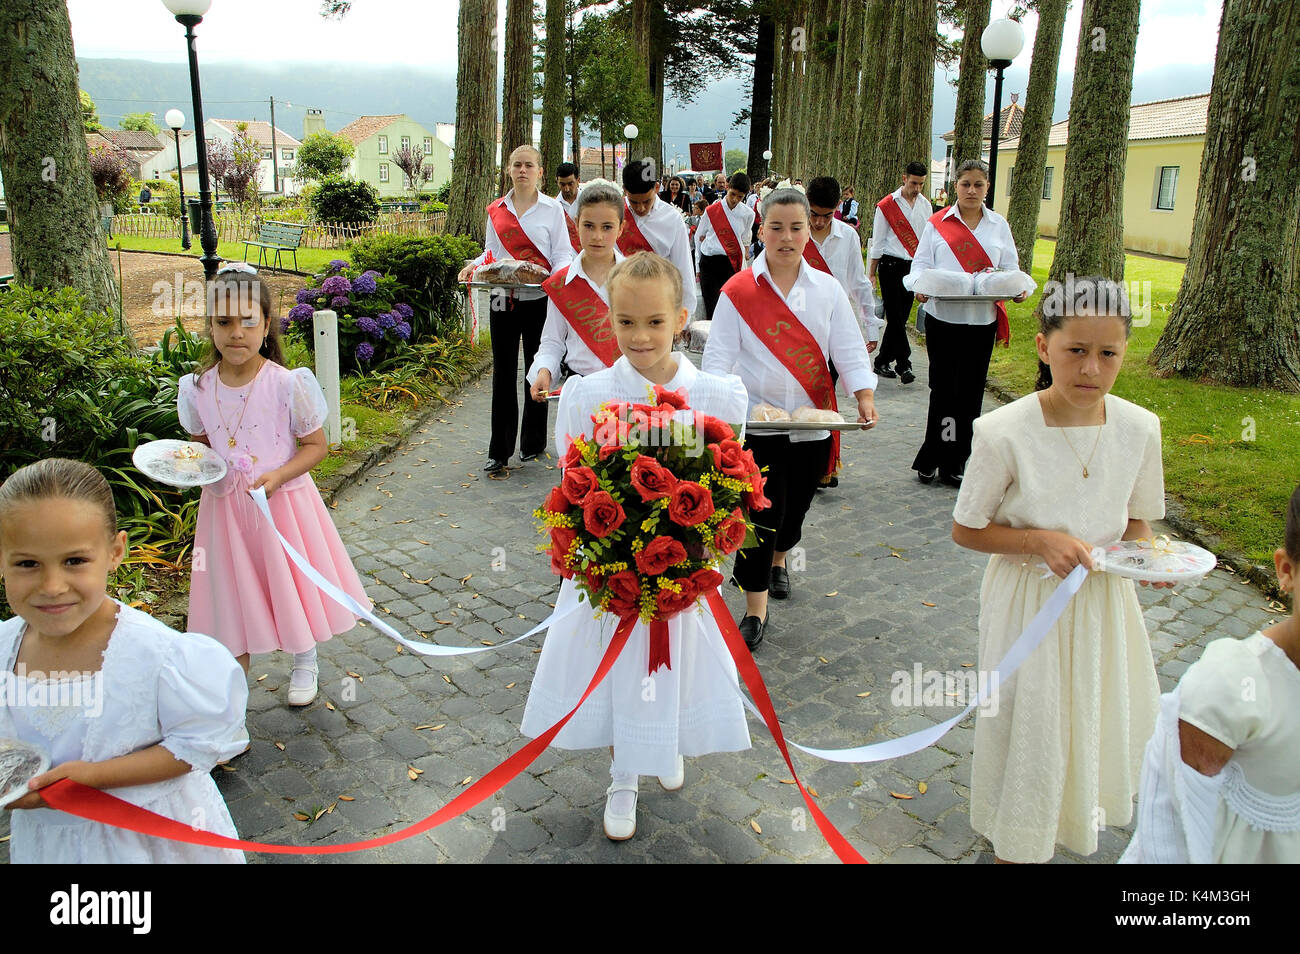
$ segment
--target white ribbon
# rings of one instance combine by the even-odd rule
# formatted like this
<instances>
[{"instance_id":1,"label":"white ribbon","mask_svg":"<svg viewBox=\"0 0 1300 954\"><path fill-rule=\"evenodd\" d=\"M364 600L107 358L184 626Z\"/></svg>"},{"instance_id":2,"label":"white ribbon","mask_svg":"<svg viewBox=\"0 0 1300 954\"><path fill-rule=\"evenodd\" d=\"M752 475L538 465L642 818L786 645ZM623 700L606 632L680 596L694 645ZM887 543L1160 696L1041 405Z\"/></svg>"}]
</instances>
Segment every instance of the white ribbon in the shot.
<instances>
[{"instance_id":1,"label":"white ribbon","mask_svg":"<svg viewBox=\"0 0 1300 954\"><path fill-rule=\"evenodd\" d=\"M301 554L296 551L279 530L269 509L265 492L262 488L248 490L255 505L276 533L285 552L302 573L325 594L355 615L368 621L381 631L404 646L421 655L443 657L468 655L497 650L526 639L572 615L581 605L558 615L554 613L523 634L492 646L478 647L456 647L417 642L408 639L354 598L322 576Z\"/></svg>"},{"instance_id":2,"label":"white ribbon","mask_svg":"<svg viewBox=\"0 0 1300 954\"><path fill-rule=\"evenodd\" d=\"M933 745L978 706L984 704L990 694L1011 677L1045 637L1063 613L1070 600L1080 589L1089 571L1080 564L1063 580L1003 657L989 679L983 683L976 700L957 715L937 725L896 739L846 749L825 749L808 747L787 739L788 744L806 753L827 761L843 763L866 763L883 761L911 754ZM761 719L760 711L740 689L738 683L732 683L746 708Z\"/></svg>"}]
</instances>

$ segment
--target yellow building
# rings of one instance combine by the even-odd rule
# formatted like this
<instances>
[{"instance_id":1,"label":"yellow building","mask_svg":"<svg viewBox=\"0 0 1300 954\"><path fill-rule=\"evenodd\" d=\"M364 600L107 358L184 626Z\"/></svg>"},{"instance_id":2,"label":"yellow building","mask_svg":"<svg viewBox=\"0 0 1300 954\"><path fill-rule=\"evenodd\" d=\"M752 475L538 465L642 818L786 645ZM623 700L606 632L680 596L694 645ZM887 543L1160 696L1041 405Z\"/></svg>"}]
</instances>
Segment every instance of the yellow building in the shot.
<instances>
[{"instance_id":1,"label":"yellow building","mask_svg":"<svg viewBox=\"0 0 1300 954\"><path fill-rule=\"evenodd\" d=\"M1185 258L1188 253L1195 210L1201 158L1206 134L1209 93L1131 106L1123 208L1124 244L1127 250ZM1054 238L1058 232L1069 120L1054 124L1050 130L1039 222L1040 235ZM994 209L1006 215L1019 138L1000 143Z\"/></svg>"}]
</instances>

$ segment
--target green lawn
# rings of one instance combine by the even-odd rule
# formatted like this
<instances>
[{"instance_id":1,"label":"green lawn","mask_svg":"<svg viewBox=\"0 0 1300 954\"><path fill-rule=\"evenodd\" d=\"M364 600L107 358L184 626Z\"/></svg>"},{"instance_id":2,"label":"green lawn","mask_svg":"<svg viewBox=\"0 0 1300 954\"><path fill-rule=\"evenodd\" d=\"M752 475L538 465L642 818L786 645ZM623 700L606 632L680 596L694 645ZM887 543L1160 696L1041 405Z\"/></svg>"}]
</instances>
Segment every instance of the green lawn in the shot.
<instances>
[{"instance_id":1,"label":"green lawn","mask_svg":"<svg viewBox=\"0 0 1300 954\"><path fill-rule=\"evenodd\" d=\"M1300 479L1295 439L1300 430L1300 396L1204 384L1181 379L1155 377L1146 361L1165 325L1185 269L1183 264L1127 255L1126 282L1150 282L1151 313L1149 326L1134 327L1125 362L1113 392L1160 415L1162 423L1166 488L1186 505L1188 518L1221 537L1224 547L1242 552L1253 561L1271 566L1273 550L1282 543L1285 505ZM1037 369L1033 312L1038 294L1024 303L1008 307L1012 338L1010 349L996 348L989 374L1018 394L1032 391ZM1040 239L1036 244L1033 276L1042 291L1056 243ZM1134 298L1135 318L1140 303Z\"/></svg>"},{"instance_id":2,"label":"green lawn","mask_svg":"<svg viewBox=\"0 0 1300 954\"><path fill-rule=\"evenodd\" d=\"M128 250L183 253L179 238L153 238L130 236L115 236L108 240L109 248L115 248L118 241L122 242L122 248ZM330 260L347 257L345 251L338 249L321 249L299 248L297 252L297 271L312 273L323 271ZM217 252L224 260L244 261L244 242L219 242ZM197 258L203 253L196 238L192 240L192 246L187 254ZM281 252L281 264L287 268L293 268L293 256L289 253ZM252 246L248 250L251 261L256 265L258 249Z\"/></svg>"}]
</instances>

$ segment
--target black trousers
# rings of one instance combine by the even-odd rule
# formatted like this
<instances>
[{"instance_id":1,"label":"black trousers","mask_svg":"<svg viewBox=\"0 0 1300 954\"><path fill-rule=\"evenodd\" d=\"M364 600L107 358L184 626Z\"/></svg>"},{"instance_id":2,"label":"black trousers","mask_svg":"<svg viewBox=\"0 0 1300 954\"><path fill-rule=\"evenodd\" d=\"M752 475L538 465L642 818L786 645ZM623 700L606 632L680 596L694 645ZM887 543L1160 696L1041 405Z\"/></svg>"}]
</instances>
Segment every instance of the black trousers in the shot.
<instances>
[{"instance_id":1,"label":"black trousers","mask_svg":"<svg viewBox=\"0 0 1300 954\"><path fill-rule=\"evenodd\" d=\"M491 417L491 436L488 454L491 459L505 462L509 460L515 449L518 428L520 454L542 453L546 448L548 405L530 399L526 382L524 388L522 427L519 418L518 360L521 340L523 345L525 370L531 365L539 346L546 315L546 298L519 300L512 297L504 300L505 309L492 309L489 320L493 358L493 371Z\"/></svg>"},{"instance_id":2,"label":"black trousers","mask_svg":"<svg viewBox=\"0 0 1300 954\"><path fill-rule=\"evenodd\" d=\"M730 257L725 255L702 255L700 259L700 284L704 301L707 320L711 320L723 285L736 273L732 267Z\"/></svg>"},{"instance_id":3,"label":"black trousers","mask_svg":"<svg viewBox=\"0 0 1300 954\"><path fill-rule=\"evenodd\" d=\"M791 550L801 539L803 522L828 463L831 446L831 439L792 444L787 436L750 436L746 437L745 446L751 450L758 467L767 467L764 493L773 503L769 509L754 512L750 518L755 524L757 544L737 551L734 576L744 590L754 592L768 591L773 553Z\"/></svg>"},{"instance_id":4,"label":"black trousers","mask_svg":"<svg viewBox=\"0 0 1300 954\"><path fill-rule=\"evenodd\" d=\"M938 470L952 475L961 474L970 455L974 420L981 413L988 368L996 335L996 323L973 325L947 323L927 313L925 323L929 370L930 399L925 440L911 468L918 471Z\"/></svg>"},{"instance_id":5,"label":"black trousers","mask_svg":"<svg viewBox=\"0 0 1300 954\"><path fill-rule=\"evenodd\" d=\"M912 261L884 254L880 259L877 269L886 322L886 329L875 362L876 368L887 368L893 365L898 372L911 369L911 350L906 328L914 300L913 293L903 288L903 279L910 271Z\"/></svg>"}]
</instances>

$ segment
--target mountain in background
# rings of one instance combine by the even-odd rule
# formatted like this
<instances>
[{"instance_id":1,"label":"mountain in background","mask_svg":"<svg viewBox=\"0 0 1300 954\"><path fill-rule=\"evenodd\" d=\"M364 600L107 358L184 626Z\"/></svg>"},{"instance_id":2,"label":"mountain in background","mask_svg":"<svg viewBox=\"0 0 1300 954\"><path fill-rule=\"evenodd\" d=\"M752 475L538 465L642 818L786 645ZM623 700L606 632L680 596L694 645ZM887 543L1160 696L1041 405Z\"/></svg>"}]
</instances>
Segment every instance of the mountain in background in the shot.
<instances>
[{"instance_id":1,"label":"mountain in background","mask_svg":"<svg viewBox=\"0 0 1300 954\"><path fill-rule=\"evenodd\" d=\"M223 62L200 67L205 118L270 120L270 96L276 98L276 125L301 140L303 111L308 107L323 109L327 128L335 131L363 114L405 113L431 130L437 122L455 122L455 63L427 70L398 64L382 67L362 65L294 64L284 66ZM95 101L103 124L114 127L125 113L153 111L159 123L168 108L179 107L191 119L188 67L182 63L162 63L140 60L79 58L81 85ZM744 77L729 77L709 84L694 103L684 105L668 95L664 119L665 159L671 163L676 152L687 165L688 142L714 141L722 131L728 149L748 149L748 127L730 128L736 112L749 104L743 97ZM1137 103L1209 92L1213 64L1199 66L1175 65L1137 74L1131 101ZM945 145L939 137L952 128L956 94L943 70L935 70L933 146L934 158L943 158ZM1004 86L1004 105L1012 91L1023 95L1029 64L1027 55L1009 71ZM1058 79L1054 121L1067 117L1073 75L1065 74ZM990 73L986 100L991 111L993 81ZM597 145L594 137L584 136L583 145ZM828 128L826 135L843 135L843 131Z\"/></svg>"}]
</instances>

